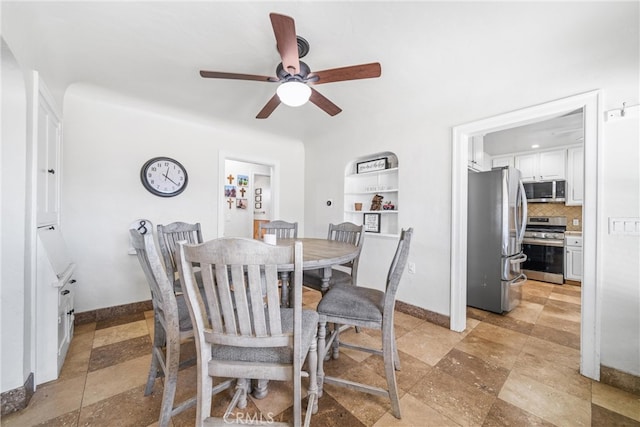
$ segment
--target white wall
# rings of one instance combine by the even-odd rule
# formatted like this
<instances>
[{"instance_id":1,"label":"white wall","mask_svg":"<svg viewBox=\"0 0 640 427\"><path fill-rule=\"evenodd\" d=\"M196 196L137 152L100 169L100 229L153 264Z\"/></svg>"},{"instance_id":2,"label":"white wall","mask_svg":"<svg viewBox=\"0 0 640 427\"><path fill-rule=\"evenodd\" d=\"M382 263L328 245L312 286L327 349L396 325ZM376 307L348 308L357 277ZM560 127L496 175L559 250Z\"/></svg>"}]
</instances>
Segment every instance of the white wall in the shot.
<instances>
[{"instance_id":1,"label":"white wall","mask_svg":"<svg viewBox=\"0 0 640 427\"><path fill-rule=\"evenodd\" d=\"M368 125L351 123L348 110L337 116L329 132L306 142L306 230L309 235L322 236L328 222L342 220L342 195L344 168L347 162L370 153L392 151L398 155L401 199L400 226L416 228L409 260L416 263L416 275L404 274L397 299L446 315L450 314L451 184L451 128L458 125L596 89L603 89L605 110L620 107L623 101L638 104L639 81L638 3L501 3L496 9L480 4L437 4L437 13L420 13L416 4L405 14L397 10L394 19L406 28L438 28L438 39L407 38L405 45L397 47L408 55L427 55L434 58L434 67L421 70L406 70L393 64L382 64L383 74L403 72L417 77L412 93L397 93L398 105L380 107L380 115L368 118ZM640 375L640 342L638 262L640 251L637 237L606 236L606 216L639 216L638 133L629 126L618 130L602 123L602 174L599 178L599 252L598 267L602 295L602 364ZM367 238L361 259L359 282L377 287L387 274L391 242L380 238ZM566 38L545 43L543 30L552 25L566 27ZM610 22L616 22L621 31L613 34L609 29ZM323 203L328 197L338 202L328 209ZM622 259L626 260L626 271L620 268Z\"/></svg>"},{"instance_id":2,"label":"white wall","mask_svg":"<svg viewBox=\"0 0 640 427\"><path fill-rule=\"evenodd\" d=\"M1 118L2 126L0 158L1 169L0 178L0 236L0 306L2 342L0 356L0 388L2 392L22 386L30 373L29 354L26 350L30 347L28 330L30 311L27 307L28 288L25 288L25 232L27 150L26 119L26 90L23 75L11 51L1 38L2 72L2 114Z\"/></svg>"},{"instance_id":3,"label":"white wall","mask_svg":"<svg viewBox=\"0 0 640 427\"><path fill-rule=\"evenodd\" d=\"M278 162L280 173L280 209L294 217L304 217L303 200L298 196L303 189L304 163L304 148L299 141L284 140L239 129L229 129L215 123L203 124L201 120L149 104L145 104L85 85L72 85L65 94L64 119L62 214L61 226L72 257L77 264L78 290L76 296L76 311L80 312L150 299L148 287L136 258L128 254L128 227L135 219L146 218L156 224L176 221L201 222L205 239L218 238L218 204L222 197L222 184L219 180L219 152L232 153L234 158L261 158L268 162ZM188 188L181 194L172 198L157 197L145 190L140 181L140 167L153 156L173 157L185 166L189 175Z\"/></svg>"}]
</instances>

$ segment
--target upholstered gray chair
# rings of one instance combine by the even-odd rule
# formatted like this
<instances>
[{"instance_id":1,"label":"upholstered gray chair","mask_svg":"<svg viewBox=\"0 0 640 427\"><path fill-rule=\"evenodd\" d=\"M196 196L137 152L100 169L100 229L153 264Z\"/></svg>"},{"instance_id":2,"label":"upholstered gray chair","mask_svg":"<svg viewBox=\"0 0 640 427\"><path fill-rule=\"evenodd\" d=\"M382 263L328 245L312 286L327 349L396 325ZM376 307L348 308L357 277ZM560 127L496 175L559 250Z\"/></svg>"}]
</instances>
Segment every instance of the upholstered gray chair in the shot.
<instances>
[{"instance_id":1,"label":"upholstered gray chair","mask_svg":"<svg viewBox=\"0 0 640 427\"><path fill-rule=\"evenodd\" d=\"M265 223L259 223L259 237L262 238L264 234L275 234L277 238L297 238L298 226L298 222L293 222L293 223L280 220L276 220Z\"/></svg>"},{"instance_id":2,"label":"upholstered gray chair","mask_svg":"<svg viewBox=\"0 0 640 427\"><path fill-rule=\"evenodd\" d=\"M158 224L157 231L160 249L167 271L170 271L174 287L176 291L180 291L180 285L178 277L177 259L178 245L178 241L186 241L190 243L202 243L203 240L200 222L192 224L183 222L174 222L166 225Z\"/></svg>"},{"instance_id":3,"label":"upholstered gray chair","mask_svg":"<svg viewBox=\"0 0 640 427\"><path fill-rule=\"evenodd\" d=\"M152 358L144 394L148 395L152 392L155 381L159 373L165 377L161 409L159 419L159 426L164 427L169 425L171 417L197 404L195 396L173 407L176 390L178 373L180 366L180 348L182 342L194 336L188 309L183 295L175 295L173 285L161 260L152 231L152 225L145 234L135 229L130 229L131 242L136 251L138 259L149 285L154 312L154 333L152 349ZM146 220L146 224L151 225L150 221Z\"/></svg>"},{"instance_id":4,"label":"upholstered gray chair","mask_svg":"<svg viewBox=\"0 0 640 427\"><path fill-rule=\"evenodd\" d=\"M229 416L235 407L245 408L251 379L293 381L293 425L300 426L302 417L302 365L307 358L309 382L305 426L309 425L311 414L317 411L317 327L318 315L314 310L302 310L302 242L289 246L270 245L258 240L239 238L220 238L198 245L180 244L180 273L195 331L198 361L196 425L227 425ZM219 390L213 383L213 377L237 378L236 391L222 419L211 417L211 396ZM281 308L278 286L278 268L293 268L293 308ZM199 291L194 272L194 264L199 264L204 286L204 298Z\"/></svg>"},{"instance_id":5,"label":"upholstered gray chair","mask_svg":"<svg viewBox=\"0 0 640 427\"><path fill-rule=\"evenodd\" d=\"M329 230L327 239L349 243L356 245L359 249L358 256L350 262L342 265L343 269L333 267L328 285L330 287L336 284L351 284L356 285L359 259L364 240L363 227L349 222L345 222L340 224L329 224ZM323 269L305 271L303 275L303 285L319 291L323 291L322 287L323 283Z\"/></svg>"},{"instance_id":6,"label":"upholstered gray chair","mask_svg":"<svg viewBox=\"0 0 640 427\"><path fill-rule=\"evenodd\" d=\"M395 374L395 370L400 368L393 323L396 294L402 274L407 262L413 229L402 230L398 245L387 276L385 291L358 286L346 285L335 285L324 295L317 307L317 311L320 317L318 335L319 361L318 378L319 388L318 395L321 396L324 383L337 385L364 392L389 398L394 416L399 419L401 415ZM383 356L387 390L380 388L335 377L324 376L324 357L333 345L336 350L339 346ZM350 327L357 327L381 330L381 348L370 348L339 341L338 330L343 330ZM326 338L326 323L334 323L341 326ZM334 351L334 359L338 356Z\"/></svg>"}]
</instances>

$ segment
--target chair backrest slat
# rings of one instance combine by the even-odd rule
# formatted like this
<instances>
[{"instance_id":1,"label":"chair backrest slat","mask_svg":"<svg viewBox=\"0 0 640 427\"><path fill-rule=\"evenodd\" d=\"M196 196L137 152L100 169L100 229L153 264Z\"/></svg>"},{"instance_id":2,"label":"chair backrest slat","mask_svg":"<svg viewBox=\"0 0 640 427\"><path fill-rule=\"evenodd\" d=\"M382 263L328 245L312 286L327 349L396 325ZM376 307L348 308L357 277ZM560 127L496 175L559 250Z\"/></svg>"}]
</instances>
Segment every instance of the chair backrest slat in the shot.
<instances>
[{"instance_id":1,"label":"chair backrest slat","mask_svg":"<svg viewBox=\"0 0 640 427\"><path fill-rule=\"evenodd\" d=\"M278 265L294 265L294 247L268 245L258 240L238 238L222 238L195 245L186 244L182 246L184 261L188 268L183 272L186 281L194 283L193 269L195 265L199 265L202 273L211 325L205 339L214 344L261 347L276 347L290 344L293 338L290 332L283 333L278 284ZM209 272L215 271L215 277Z\"/></svg>"},{"instance_id":2,"label":"chair backrest slat","mask_svg":"<svg viewBox=\"0 0 640 427\"><path fill-rule=\"evenodd\" d=\"M259 235L262 239L263 234L275 234L277 238L298 238L297 233L298 223L293 221L293 223L280 220L276 220L265 223L259 223Z\"/></svg>"},{"instance_id":3,"label":"chair backrest slat","mask_svg":"<svg viewBox=\"0 0 640 427\"><path fill-rule=\"evenodd\" d=\"M200 223L191 224L183 222L174 222L166 225L160 224L157 227L158 240L160 248L167 271L173 272L174 278L178 270L177 263L178 242L182 241L186 241L191 244L203 242L201 227ZM174 283L175 286L175 278Z\"/></svg>"}]
</instances>

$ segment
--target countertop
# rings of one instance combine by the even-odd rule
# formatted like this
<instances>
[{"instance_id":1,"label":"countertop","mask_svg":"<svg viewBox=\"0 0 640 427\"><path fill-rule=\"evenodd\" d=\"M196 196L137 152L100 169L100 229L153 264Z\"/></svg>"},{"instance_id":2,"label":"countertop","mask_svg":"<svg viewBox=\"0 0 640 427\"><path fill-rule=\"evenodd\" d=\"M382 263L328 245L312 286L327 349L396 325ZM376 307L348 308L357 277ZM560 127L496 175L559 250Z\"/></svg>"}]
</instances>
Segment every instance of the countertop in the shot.
<instances>
[{"instance_id":1,"label":"countertop","mask_svg":"<svg viewBox=\"0 0 640 427\"><path fill-rule=\"evenodd\" d=\"M565 236L582 236L582 231L565 231Z\"/></svg>"}]
</instances>

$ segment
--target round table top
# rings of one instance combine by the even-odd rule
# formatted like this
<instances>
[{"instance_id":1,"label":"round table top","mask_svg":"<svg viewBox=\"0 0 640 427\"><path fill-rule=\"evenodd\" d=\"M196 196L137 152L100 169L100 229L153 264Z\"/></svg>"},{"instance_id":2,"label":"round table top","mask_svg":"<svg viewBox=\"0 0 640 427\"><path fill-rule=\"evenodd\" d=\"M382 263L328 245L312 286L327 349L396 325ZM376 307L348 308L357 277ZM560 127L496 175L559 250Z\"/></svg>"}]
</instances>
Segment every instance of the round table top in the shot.
<instances>
[{"instance_id":1,"label":"round table top","mask_svg":"<svg viewBox=\"0 0 640 427\"><path fill-rule=\"evenodd\" d=\"M355 245L343 242L318 238L298 238L294 239L290 238L284 239L279 238L276 244L280 246L287 246L292 245L296 241L301 241L303 244L303 269L314 269L328 267L346 263L356 258L358 254L359 248Z\"/></svg>"}]
</instances>

